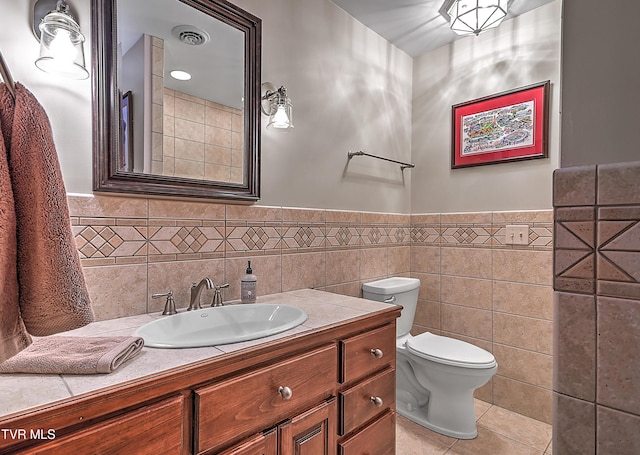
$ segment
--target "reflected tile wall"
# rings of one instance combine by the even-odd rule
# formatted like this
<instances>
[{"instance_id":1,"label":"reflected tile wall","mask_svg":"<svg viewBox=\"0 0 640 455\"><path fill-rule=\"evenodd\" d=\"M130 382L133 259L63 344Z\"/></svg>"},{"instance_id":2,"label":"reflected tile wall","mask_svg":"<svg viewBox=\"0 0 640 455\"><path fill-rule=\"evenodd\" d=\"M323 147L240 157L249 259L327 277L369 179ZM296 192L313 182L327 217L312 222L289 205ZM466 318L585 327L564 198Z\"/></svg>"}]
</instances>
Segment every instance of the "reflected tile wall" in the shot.
<instances>
[{"instance_id":1,"label":"reflected tile wall","mask_svg":"<svg viewBox=\"0 0 640 455\"><path fill-rule=\"evenodd\" d=\"M554 341L554 452L561 454L640 454L640 370L637 360L640 349L640 216L640 162L560 169L554 173L554 206L557 234L554 247L555 266L554 275L555 298Z\"/></svg>"},{"instance_id":2,"label":"reflected tile wall","mask_svg":"<svg viewBox=\"0 0 640 455\"><path fill-rule=\"evenodd\" d=\"M161 97L160 111L162 120L159 130L162 141L160 147L154 147L154 151L158 149L153 158L154 171L160 174L238 183L242 183L242 150L243 146L242 139L243 114L241 110L219 104L178 91L165 88Z\"/></svg>"},{"instance_id":3,"label":"reflected tile wall","mask_svg":"<svg viewBox=\"0 0 640 455\"><path fill-rule=\"evenodd\" d=\"M428 214L417 214L411 216L411 276L421 279L419 302L413 329L413 334L429 331L472 343L493 353L499 364L497 373L491 381L476 391L476 397L530 417L550 423L552 402L552 335L553 301L552 278L553 211L528 211ZM506 226L511 224L527 224L529 228L529 243L525 246L506 245Z\"/></svg>"}]
</instances>

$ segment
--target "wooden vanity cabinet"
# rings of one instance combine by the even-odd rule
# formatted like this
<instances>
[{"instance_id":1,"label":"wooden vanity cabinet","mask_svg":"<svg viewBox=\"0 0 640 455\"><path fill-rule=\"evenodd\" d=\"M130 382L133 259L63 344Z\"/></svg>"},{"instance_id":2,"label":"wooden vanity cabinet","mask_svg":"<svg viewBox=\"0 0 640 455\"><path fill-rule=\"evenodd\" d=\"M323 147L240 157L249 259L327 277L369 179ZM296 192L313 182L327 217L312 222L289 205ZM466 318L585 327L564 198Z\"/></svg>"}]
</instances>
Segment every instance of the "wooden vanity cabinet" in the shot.
<instances>
[{"instance_id":1,"label":"wooden vanity cabinet","mask_svg":"<svg viewBox=\"0 0 640 455\"><path fill-rule=\"evenodd\" d=\"M218 356L34 409L0 419L0 429L52 429L56 439L49 440L0 438L0 454L154 455L158 454L195 455L330 455L393 454L395 450L395 318L400 315L398 308L390 305L390 309L352 319L303 334L260 344L252 348Z\"/></svg>"}]
</instances>

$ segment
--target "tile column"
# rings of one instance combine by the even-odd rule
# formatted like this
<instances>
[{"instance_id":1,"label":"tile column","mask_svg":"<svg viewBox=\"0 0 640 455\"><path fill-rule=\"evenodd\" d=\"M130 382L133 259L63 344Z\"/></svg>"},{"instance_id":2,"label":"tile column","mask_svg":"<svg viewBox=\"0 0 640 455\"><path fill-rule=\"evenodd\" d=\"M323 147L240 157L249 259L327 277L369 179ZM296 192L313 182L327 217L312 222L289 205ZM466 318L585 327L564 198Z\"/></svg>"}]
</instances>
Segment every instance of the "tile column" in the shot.
<instances>
[{"instance_id":1,"label":"tile column","mask_svg":"<svg viewBox=\"0 0 640 455\"><path fill-rule=\"evenodd\" d=\"M640 162L559 169L554 173L554 379L553 451L557 454L631 455L640 453L640 344Z\"/></svg>"}]
</instances>

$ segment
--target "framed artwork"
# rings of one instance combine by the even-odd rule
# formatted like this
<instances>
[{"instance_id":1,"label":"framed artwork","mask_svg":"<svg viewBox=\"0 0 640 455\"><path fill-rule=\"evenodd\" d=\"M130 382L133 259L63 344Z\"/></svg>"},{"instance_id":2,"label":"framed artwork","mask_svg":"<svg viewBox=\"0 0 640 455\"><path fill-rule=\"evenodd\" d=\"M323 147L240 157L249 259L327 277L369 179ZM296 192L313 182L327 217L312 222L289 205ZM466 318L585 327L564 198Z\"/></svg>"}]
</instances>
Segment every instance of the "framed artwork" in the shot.
<instances>
[{"instance_id":1,"label":"framed artwork","mask_svg":"<svg viewBox=\"0 0 640 455\"><path fill-rule=\"evenodd\" d=\"M455 105L452 108L452 150L451 169L548 157L548 140L549 80L528 86Z\"/></svg>"},{"instance_id":2,"label":"framed artwork","mask_svg":"<svg viewBox=\"0 0 640 455\"><path fill-rule=\"evenodd\" d=\"M121 111L122 124L121 127L121 133L122 143L120 149L120 154L118 162L118 170L127 172L132 171L133 163L133 117L132 92L128 91L122 96Z\"/></svg>"}]
</instances>

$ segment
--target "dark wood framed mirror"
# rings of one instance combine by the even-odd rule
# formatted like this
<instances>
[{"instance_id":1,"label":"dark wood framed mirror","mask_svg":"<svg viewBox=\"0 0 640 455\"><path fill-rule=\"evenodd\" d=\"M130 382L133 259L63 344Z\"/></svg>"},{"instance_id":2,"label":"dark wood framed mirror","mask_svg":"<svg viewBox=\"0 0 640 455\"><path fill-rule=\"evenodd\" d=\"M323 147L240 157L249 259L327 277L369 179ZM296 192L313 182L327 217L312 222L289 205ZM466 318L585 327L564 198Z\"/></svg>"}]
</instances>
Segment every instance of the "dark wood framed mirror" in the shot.
<instances>
[{"instance_id":1,"label":"dark wood framed mirror","mask_svg":"<svg viewBox=\"0 0 640 455\"><path fill-rule=\"evenodd\" d=\"M261 20L247 12L224 0L92 0L92 77L94 126L93 153L93 191L244 201L257 201L260 195L260 114ZM190 72L192 81L179 80L169 76L173 69Z\"/></svg>"}]
</instances>

